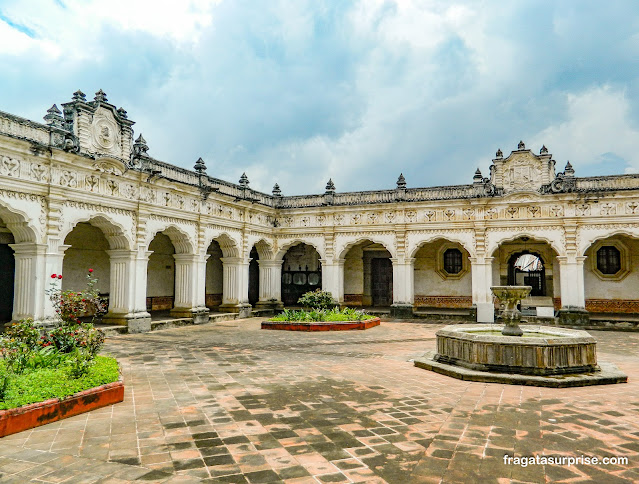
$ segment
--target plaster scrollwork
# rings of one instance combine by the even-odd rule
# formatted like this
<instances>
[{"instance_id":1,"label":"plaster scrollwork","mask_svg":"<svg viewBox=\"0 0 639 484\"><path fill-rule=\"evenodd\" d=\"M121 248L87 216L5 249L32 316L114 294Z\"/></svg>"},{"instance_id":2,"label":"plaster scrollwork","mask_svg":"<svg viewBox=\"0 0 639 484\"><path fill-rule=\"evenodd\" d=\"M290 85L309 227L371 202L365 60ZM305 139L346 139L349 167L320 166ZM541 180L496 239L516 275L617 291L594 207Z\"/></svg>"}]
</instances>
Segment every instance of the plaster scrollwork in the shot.
<instances>
[{"instance_id":1,"label":"plaster scrollwork","mask_svg":"<svg viewBox=\"0 0 639 484\"><path fill-rule=\"evenodd\" d=\"M344 215L342 214L336 214L332 217L334 218L334 224L340 226L344 224Z\"/></svg>"},{"instance_id":2,"label":"plaster scrollwork","mask_svg":"<svg viewBox=\"0 0 639 484\"><path fill-rule=\"evenodd\" d=\"M449 221L454 219L455 215L455 210L453 209L446 209L443 213L446 220Z\"/></svg>"},{"instance_id":3,"label":"plaster scrollwork","mask_svg":"<svg viewBox=\"0 0 639 484\"><path fill-rule=\"evenodd\" d=\"M3 156L0 160L0 175L8 176L13 177L19 177L19 172L20 164L19 160L7 157L8 156Z\"/></svg>"},{"instance_id":4,"label":"plaster scrollwork","mask_svg":"<svg viewBox=\"0 0 639 484\"><path fill-rule=\"evenodd\" d=\"M498 218L498 209L494 207L493 207L486 210L484 216L485 219L490 219L490 220Z\"/></svg>"},{"instance_id":5,"label":"plaster scrollwork","mask_svg":"<svg viewBox=\"0 0 639 484\"><path fill-rule=\"evenodd\" d=\"M48 178L47 173L48 172L47 167L39 163L31 163L31 165L29 173L29 177L33 180L39 182L47 182Z\"/></svg>"},{"instance_id":6,"label":"plaster scrollwork","mask_svg":"<svg viewBox=\"0 0 639 484\"><path fill-rule=\"evenodd\" d=\"M377 213L373 212L372 212L368 214L368 224L372 224L373 225L378 223L379 216Z\"/></svg>"},{"instance_id":7,"label":"plaster scrollwork","mask_svg":"<svg viewBox=\"0 0 639 484\"><path fill-rule=\"evenodd\" d=\"M639 203L635 202L629 202L627 203L626 204L626 214L636 214L639 207Z\"/></svg>"},{"instance_id":8,"label":"plaster scrollwork","mask_svg":"<svg viewBox=\"0 0 639 484\"><path fill-rule=\"evenodd\" d=\"M70 188L75 188L77 185L77 177L76 173L68 170L64 170L60 172L59 181L59 185Z\"/></svg>"},{"instance_id":9,"label":"plaster scrollwork","mask_svg":"<svg viewBox=\"0 0 639 484\"><path fill-rule=\"evenodd\" d=\"M145 202L150 203L156 203L157 196L156 195L156 191L151 188L147 187L141 187L140 190L140 199Z\"/></svg>"},{"instance_id":10,"label":"plaster scrollwork","mask_svg":"<svg viewBox=\"0 0 639 484\"><path fill-rule=\"evenodd\" d=\"M108 180L107 183L107 188L110 195L114 196L117 194L118 188L118 183L113 180Z\"/></svg>"},{"instance_id":11,"label":"plaster scrollwork","mask_svg":"<svg viewBox=\"0 0 639 484\"><path fill-rule=\"evenodd\" d=\"M412 223L416 222L417 218L417 212L414 210L409 210L405 212L405 220L410 223Z\"/></svg>"},{"instance_id":12,"label":"plaster scrollwork","mask_svg":"<svg viewBox=\"0 0 639 484\"><path fill-rule=\"evenodd\" d=\"M579 254L583 255L593 243L599 240L618 235L624 235L635 238L639 238L639 223L609 223L605 224L592 224L580 225L578 228L578 248Z\"/></svg>"},{"instance_id":13,"label":"plaster scrollwork","mask_svg":"<svg viewBox=\"0 0 639 484\"><path fill-rule=\"evenodd\" d=\"M98 191L99 185L99 180L100 180L98 176L92 174L85 177L85 186L88 191L94 192Z\"/></svg>"},{"instance_id":14,"label":"plaster scrollwork","mask_svg":"<svg viewBox=\"0 0 639 484\"><path fill-rule=\"evenodd\" d=\"M351 223L357 225L361 223L362 216L360 213L356 213L351 215Z\"/></svg>"},{"instance_id":15,"label":"plaster scrollwork","mask_svg":"<svg viewBox=\"0 0 639 484\"><path fill-rule=\"evenodd\" d=\"M283 218L283 225L287 227L292 227L294 222L294 221L293 217L288 216Z\"/></svg>"},{"instance_id":16,"label":"plaster scrollwork","mask_svg":"<svg viewBox=\"0 0 639 484\"><path fill-rule=\"evenodd\" d=\"M548 243L555 251L559 255L565 255L566 249L565 250L566 242L565 232L562 226L548 225L550 226L529 226L499 227L491 227L486 230L485 237L486 253L491 254L504 242L515 240L523 236L525 236Z\"/></svg>"},{"instance_id":17,"label":"plaster scrollwork","mask_svg":"<svg viewBox=\"0 0 639 484\"><path fill-rule=\"evenodd\" d=\"M590 204L586 203L581 203L583 204L577 204L575 208L575 214L578 216L586 216L590 215L591 211L591 209Z\"/></svg>"},{"instance_id":18,"label":"plaster scrollwork","mask_svg":"<svg viewBox=\"0 0 639 484\"><path fill-rule=\"evenodd\" d=\"M465 221L466 220L473 220L475 217L475 209L473 208L465 208L463 211Z\"/></svg>"},{"instance_id":19,"label":"plaster scrollwork","mask_svg":"<svg viewBox=\"0 0 639 484\"><path fill-rule=\"evenodd\" d=\"M125 184L120 187L120 192L122 196L128 199L132 200L136 200L137 198L137 190L135 186L131 184Z\"/></svg>"},{"instance_id":20,"label":"plaster scrollwork","mask_svg":"<svg viewBox=\"0 0 639 484\"><path fill-rule=\"evenodd\" d=\"M511 219L518 218L519 212L519 208L517 207L508 207L506 210Z\"/></svg>"},{"instance_id":21,"label":"plaster scrollwork","mask_svg":"<svg viewBox=\"0 0 639 484\"><path fill-rule=\"evenodd\" d=\"M528 215L532 218L537 218L541 217L541 206L532 205L527 207Z\"/></svg>"},{"instance_id":22,"label":"plaster scrollwork","mask_svg":"<svg viewBox=\"0 0 639 484\"><path fill-rule=\"evenodd\" d=\"M393 211L389 211L391 212L385 212L385 219L386 223L392 223L394 222L396 218L396 213Z\"/></svg>"},{"instance_id":23,"label":"plaster scrollwork","mask_svg":"<svg viewBox=\"0 0 639 484\"><path fill-rule=\"evenodd\" d=\"M122 175L124 170L123 169L123 164L119 162L108 160L103 160L97 162L93 164L93 169L101 173L104 173L116 176Z\"/></svg>"},{"instance_id":24,"label":"plaster scrollwork","mask_svg":"<svg viewBox=\"0 0 639 484\"><path fill-rule=\"evenodd\" d=\"M428 210L426 211L425 212L425 216L426 220L430 222L435 220L436 216L436 212L433 210Z\"/></svg>"},{"instance_id":25,"label":"plaster scrollwork","mask_svg":"<svg viewBox=\"0 0 639 484\"><path fill-rule=\"evenodd\" d=\"M320 226L324 226L326 221L326 217L324 215L320 215L316 217L317 223L317 225Z\"/></svg>"},{"instance_id":26,"label":"plaster scrollwork","mask_svg":"<svg viewBox=\"0 0 639 484\"><path fill-rule=\"evenodd\" d=\"M609 203L605 203L600 206L600 215L608 216L611 215L615 215L616 213L616 205Z\"/></svg>"},{"instance_id":27,"label":"plaster scrollwork","mask_svg":"<svg viewBox=\"0 0 639 484\"><path fill-rule=\"evenodd\" d=\"M300 225L303 227L308 227L310 224L310 217L306 216L305 217L301 217L300 221Z\"/></svg>"},{"instance_id":28,"label":"plaster scrollwork","mask_svg":"<svg viewBox=\"0 0 639 484\"><path fill-rule=\"evenodd\" d=\"M549 213L551 217L559 217L563 216L563 207L560 205L552 205L549 209Z\"/></svg>"}]
</instances>

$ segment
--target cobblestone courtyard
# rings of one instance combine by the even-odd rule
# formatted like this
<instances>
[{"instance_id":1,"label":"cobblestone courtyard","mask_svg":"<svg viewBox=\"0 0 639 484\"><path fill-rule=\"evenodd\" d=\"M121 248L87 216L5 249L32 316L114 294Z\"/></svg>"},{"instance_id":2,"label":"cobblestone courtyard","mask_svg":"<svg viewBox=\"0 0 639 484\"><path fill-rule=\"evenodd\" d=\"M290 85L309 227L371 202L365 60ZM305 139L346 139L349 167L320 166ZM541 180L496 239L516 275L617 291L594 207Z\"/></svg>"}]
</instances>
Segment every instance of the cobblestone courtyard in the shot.
<instances>
[{"instance_id":1,"label":"cobblestone courtyard","mask_svg":"<svg viewBox=\"0 0 639 484\"><path fill-rule=\"evenodd\" d=\"M464 382L416 368L408 361L434 348L437 325L387 322L371 330L322 334L259 330L258 318L109 338L105 350L117 357L122 366L126 388L124 403L0 439L0 473L2 482L147 482L319 483L324 482L416 483L427 482L639 482L639 333L591 332L599 342L599 358L615 363L630 376L627 384L569 389L553 389ZM504 465L504 455L543 455L628 456L629 465L528 466Z\"/></svg>"}]
</instances>

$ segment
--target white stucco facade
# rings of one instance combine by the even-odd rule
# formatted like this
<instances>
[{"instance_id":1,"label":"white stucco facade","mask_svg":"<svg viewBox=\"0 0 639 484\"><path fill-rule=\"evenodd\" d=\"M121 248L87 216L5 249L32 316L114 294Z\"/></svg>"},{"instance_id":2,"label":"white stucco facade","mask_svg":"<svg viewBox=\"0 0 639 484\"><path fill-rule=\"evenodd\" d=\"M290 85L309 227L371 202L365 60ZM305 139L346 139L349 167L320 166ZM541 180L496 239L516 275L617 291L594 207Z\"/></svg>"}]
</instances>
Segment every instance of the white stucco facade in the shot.
<instances>
[{"instance_id":1,"label":"white stucco facade","mask_svg":"<svg viewBox=\"0 0 639 484\"><path fill-rule=\"evenodd\" d=\"M149 328L149 311L169 311L175 316L206 320L209 309L248 313L250 291L255 289L257 305L280 305L286 277L329 290L339 303L361 306L389 303L395 314L405 316L421 308L466 308L475 311L480 322L492 321L495 308L489 286L531 279L529 275L513 274L512 259L520 253L534 253L543 261L544 274L536 274L540 295L529 304L567 312L639 313L639 298L635 294L639 276L639 175L578 178L570 165L557 174L554 161L544 146L538 156L521 143L507 158L499 150L487 178L477 172L468 185L409 189L401 176L395 188L370 192L338 193L330 182L324 195L285 197L276 190L270 195L251 190L245 176L238 185L210 177L200 159L192 172L151 158L144 138L134 141L132 122L99 91L91 102L80 92L60 110L50 109L44 125L0 112L0 248L5 247L6 263L3 282L13 287L4 297L12 319L31 317L42 321L53 316L45 294L52 273L64 275L63 288L82 289L85 271L91 266L99 280L98 290L109 297L107 320L142 331ZM303 243L304 250L289 251Z\"/></svg>"}]
</instances>

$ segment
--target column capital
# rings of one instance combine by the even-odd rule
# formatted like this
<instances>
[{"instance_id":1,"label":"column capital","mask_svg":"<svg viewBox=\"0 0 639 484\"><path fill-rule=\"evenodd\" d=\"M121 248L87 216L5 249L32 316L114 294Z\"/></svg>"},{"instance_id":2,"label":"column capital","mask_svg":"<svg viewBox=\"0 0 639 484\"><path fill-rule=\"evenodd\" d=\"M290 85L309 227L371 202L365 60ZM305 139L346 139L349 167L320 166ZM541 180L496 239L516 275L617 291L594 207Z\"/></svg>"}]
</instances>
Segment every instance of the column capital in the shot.
<instances>
[{"instance_id":1,"label":"column capital","mask_svg":"<svg viewBox=\"0 0 639 484\"><path fill-rule=\"evenodd\" d=\"M283 263L283 260L271 260L268 259L264 260L257 260L258 263L260 267L281 267Z\"/></svg>"},{"instance_id":2,"label":"column capital","mask_svg":"<svg viewBox=\"0 0 639 484\"><path fill-rule=\"evenodd\" d=\"M31 255L44 254L47 252L48 246L47 244L39 244L31 242L24 242L20 243L8 244L14 251L15 255L18 256L22 255L27 256Z\"/></svg>"},{"instance_id":3,"label":"column capital","mask_svg":"<svg viewBox=\"0 0 639 484\"><path fill-rule=\"evenodd\" d=\"M244 265L244 264L248 265L250 261L250 258L238 257L223 257L219 259L221 260L223 264L236 265Z\"/></svg>"},{"instance_id":4,"label":"column capital","mask_svg":"<svg viewBox=\"0 0 639 484\"><path fill-rule=\"evenodd\" d=\"M494 257L469 257L468 259L470 260L471 264L476 265L485 265L492 264Z\"/></svg>"},{"instance_id":5,"label":"column capital","mask_svg":"<svg viewBox=\"0 0 639 484\"><path fill-rule=\"evenodd\" d=\"M193 262L199 262L206 261L206 257L200 254L173 254L174 259L178 262L184 263Z\"/></svg>"},{"instance_id":6,"label":"column capital","mask_svg":"<svg viewBox=\"0 0 639 484\"><path fill-rule=\"evenodd\" d=\"M560 265L571 264L576 264L583 265L584 262L587 258L587 256L556 256L557 260L559 261Z\"/></svg>"}]
</instances>

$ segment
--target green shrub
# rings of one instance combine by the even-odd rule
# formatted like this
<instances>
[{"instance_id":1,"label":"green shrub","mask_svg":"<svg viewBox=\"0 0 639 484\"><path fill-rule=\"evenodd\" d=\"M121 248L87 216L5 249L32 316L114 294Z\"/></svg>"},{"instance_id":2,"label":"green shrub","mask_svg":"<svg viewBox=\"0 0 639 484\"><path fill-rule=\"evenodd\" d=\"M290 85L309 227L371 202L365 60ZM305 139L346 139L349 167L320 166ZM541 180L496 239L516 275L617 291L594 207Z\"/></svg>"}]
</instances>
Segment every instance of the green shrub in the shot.
<instances>
[{"instance_id":1,"label":"green shrub","mask_svg":"<svg viewBox=\"0 0 639 484\"><path fill-rule=\"evenodd\" d=\"M298 304L304 307L312 308L317 309L331 309L338 305L335 302L331 293L327 291L323 291L320 289L316 289L318 290L308 292L302 295L298 300Z\"/></svg>"},{"instance_id":2,"label":"green shrub","mask_svg":"<svg viewBox=\"0 0 639 484\"><path fill-rule=\"evenodd\" d=\"M85 375L79 378L73 378L71 374L72 368L66 364L53 368L41 368L21 374L11 374L5 390L4 398L0 398L0 409L13 408L53 398L62 398L84 390L117 381L119 377L119 371L117 361L113 358L97 356ZM0 361L0 383L2 383L2 376L7 374L5 364Z\"/></svg>"},{"instance_id":3,"label":"green shrub","mask_svg":"<svg viewBox=\"0 0 639 484\"><path fill-rule=\"evenodd\" d=\"M325 321L329 322L340 321L359 321L370 318L369 314L362 310L357 310L350 308L339 309L338 307L333 309L314 309L310 311L299 310L299 311L284 309L282 313L270 319L270 321L314 322L320 322Z\"/></svg>"}]
</instances>

